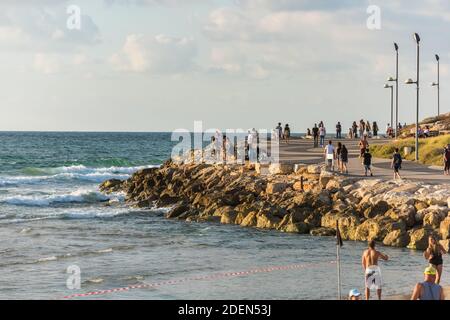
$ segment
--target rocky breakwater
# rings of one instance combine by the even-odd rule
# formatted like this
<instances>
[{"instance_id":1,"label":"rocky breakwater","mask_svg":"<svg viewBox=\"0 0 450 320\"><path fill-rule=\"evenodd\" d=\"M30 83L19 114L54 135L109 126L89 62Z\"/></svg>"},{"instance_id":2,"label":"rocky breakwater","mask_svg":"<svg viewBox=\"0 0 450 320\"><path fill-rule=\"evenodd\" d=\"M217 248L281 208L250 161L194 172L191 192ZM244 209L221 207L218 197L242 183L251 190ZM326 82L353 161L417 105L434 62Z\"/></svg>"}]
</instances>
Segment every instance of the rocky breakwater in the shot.
<instances>
[{"instance_id":1,"label":"rocky breakwater","mask_svg":"<svg viewBox=\"0 0 450 320\"><path fill-rule=\"evenodd\" d=\"M309 233L314 236L334 236L337 221L342 237L347 240L365 241L374 239L388 246L405 247L422 250L426 248L429 235L435 235L448 249L450 236L450 220L448 200L450 196L450 185L424 185L419 183L372 180L364 180L336 175L325 171L319 166L296 166L295 171L292 165L253 166L193 164L176 164L169 161L159 168L144 169L135 173L127 180L108 180L101 184L100 189L106 193L122 191L126 193L126 202L130 205L142 208L170 207L165 218L197 222L214 222L305 234Z\"/></svg>"}]
</instances>

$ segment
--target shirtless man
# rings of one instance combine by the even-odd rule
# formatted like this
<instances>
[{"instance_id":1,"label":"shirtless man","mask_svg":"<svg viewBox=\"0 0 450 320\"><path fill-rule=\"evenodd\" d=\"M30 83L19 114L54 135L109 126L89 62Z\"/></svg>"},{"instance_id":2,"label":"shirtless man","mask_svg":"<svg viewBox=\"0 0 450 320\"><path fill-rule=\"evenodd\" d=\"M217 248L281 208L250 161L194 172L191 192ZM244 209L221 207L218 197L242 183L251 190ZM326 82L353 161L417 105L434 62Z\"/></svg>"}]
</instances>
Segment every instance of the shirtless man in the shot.
<instances>
[{"instance_id":1,"label":"shirtless man","mask_svg":"<svg viewBox=\"0 0 450 320\"><path fill-rule=\"evenodd\" d=\"M380 270L378 266L378 258L387 261L389 256L383 254L375 249L375 241L371 240L368 245L369 246L367 250L365 250L362 256L362 265L365 273L366 285L365 292L366 300L369 300L370 296L370 289L372 286L376 288L377 291L378 299L381 300L381 296L382 290L381 288L382 282Z\"/></svg>"}]
</instances>

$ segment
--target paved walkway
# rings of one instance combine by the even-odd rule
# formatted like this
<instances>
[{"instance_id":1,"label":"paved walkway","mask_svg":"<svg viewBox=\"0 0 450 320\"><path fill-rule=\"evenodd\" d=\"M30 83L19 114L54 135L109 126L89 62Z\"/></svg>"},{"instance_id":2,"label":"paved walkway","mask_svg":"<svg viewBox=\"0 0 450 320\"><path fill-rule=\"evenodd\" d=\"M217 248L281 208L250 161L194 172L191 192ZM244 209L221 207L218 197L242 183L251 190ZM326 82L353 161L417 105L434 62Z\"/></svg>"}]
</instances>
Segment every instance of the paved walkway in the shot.
<instances>
[{"instance_id":1,"label":"paved walkway","mask_svg":"<svg viewBox=\"0 0 450 320\"><path fill-rule=\"evenodd\" d=\"M287 146L283 141L280 145L280 161L286 163L298 163L315 164L324 163L323 148L313 148L313 140L294 138L290 142ZM443 176L443 169L428 166L409 161L404 160L402 164L402 169L400 173L403 179L415 181L422 181L430 183L450 183L450 176ZM359 139L342 139L333 141L335 148L338 141L346 145L349 152L349 161L348 166L349 176L356 177L364 177L364 170L359 157L359 146L358 148ZM387 159L382 159L374 158L372 170L374 174L374 179L384 179L389 180L393 179L393 171L390 167L391 160ZM390 141L385 139L369 139L369 145L382 144Z\"/></svg>"}]
</instances>

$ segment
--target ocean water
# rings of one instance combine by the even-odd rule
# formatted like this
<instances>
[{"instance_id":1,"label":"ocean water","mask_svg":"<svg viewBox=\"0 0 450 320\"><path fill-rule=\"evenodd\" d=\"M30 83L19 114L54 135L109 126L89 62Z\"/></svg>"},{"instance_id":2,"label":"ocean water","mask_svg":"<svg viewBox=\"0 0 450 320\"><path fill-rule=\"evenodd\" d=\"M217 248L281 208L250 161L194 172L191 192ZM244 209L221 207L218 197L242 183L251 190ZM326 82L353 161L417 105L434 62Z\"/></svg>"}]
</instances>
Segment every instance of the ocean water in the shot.
<instances>
[{"instance_id":1,"label":"ocean water","mask_svg":"<svg viewBox=\"0 0 450 320\"><path fill-rule=\"evenodd\" d=\"M160 165L170 154L173 144L168 133L34 133L2 132L0 139L0 299L62 299L68 295L133 286L142 286L114 293L105 292L87 297L71 297L75 299L335 299L337 293L336 248L334 238L321 238L225 225L176 221L164 219L164 210L138 210L129 208L123 204L124 194L102 195L97 187L104 179L117 178L124 179L137 169ZM427 265L421 253L409 250L381 247L392 259L382 264L386 294L408 293L421 277L421 271ZM346 241L341 251L343 293L355 287L363 290L363 277L360 264L360 255L366 244ZM80 270L80 289L68 288L67 281L72 279L66 270L74 266ZM443 284L450 284L450 279L444 267ZM450 261L445 257L445 265Z\"/></svg>"}]
</instances>

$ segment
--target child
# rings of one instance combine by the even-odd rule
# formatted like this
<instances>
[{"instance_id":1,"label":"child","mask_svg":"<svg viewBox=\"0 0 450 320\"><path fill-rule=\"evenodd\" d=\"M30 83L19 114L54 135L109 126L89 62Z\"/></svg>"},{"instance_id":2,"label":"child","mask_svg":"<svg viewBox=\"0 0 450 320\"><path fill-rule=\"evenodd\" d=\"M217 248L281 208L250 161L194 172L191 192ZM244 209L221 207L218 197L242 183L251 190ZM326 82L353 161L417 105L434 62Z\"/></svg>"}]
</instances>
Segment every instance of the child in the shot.
<instances>
[{"instance_id":1,"label":"child","mask_svg":"<svg viewBox=\"0 0 450 320\"><path fill-rule=\"evenodd\" d=\"M371 168L371 164L372 156L370 153L368 148L367 148L363 156L363 163L365 170L365 176L369 175L368 174L368 172L370 172L370 176L374 176L373 175Z\"/></svg>"}]
</instances>

